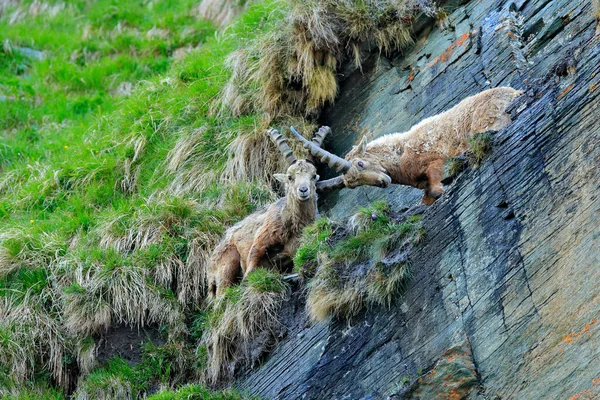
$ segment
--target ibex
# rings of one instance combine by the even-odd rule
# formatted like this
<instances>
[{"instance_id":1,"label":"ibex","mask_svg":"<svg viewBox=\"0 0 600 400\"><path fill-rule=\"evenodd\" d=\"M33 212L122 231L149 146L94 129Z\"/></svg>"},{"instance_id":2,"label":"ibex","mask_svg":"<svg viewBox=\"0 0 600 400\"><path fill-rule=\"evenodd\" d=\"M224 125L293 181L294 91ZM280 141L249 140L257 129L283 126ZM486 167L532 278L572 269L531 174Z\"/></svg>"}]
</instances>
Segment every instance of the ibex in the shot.
<instances>
[{"instance_id":1,"label":"ibex","mask_svg":"<svg viewBox=\"0 0 600 400\"><path fill-rule=\"evenodd\" d=\"M319 183L319 190L345 187L352 188L363 185L386 187L391 183L413 186L424 190L423 204L430 205L443 194L442 180L444 163L450 158L458 156L466 151L469 138L475 133L501 129L511 122L510 115L506 113L507 106L523 92L507 87L501 87L484 91L465 99L447 111L423 120L407 132L389 134L367 143L365 137L343 159L312 144L292 129L294 134L314 156L343 174L342 175Z\"/></svg>"},{"instance_id":2,"label":"ibex","mask_svg":"<svg viewBox=\"0 0 600 400\"><path fill-rule=\"evenodd\" d=\"M227 231L224 237L214 250L208 269L208 288L209 296L221 295L225 289L248 275L251 271L260 266L276 264L278 259L294 256L298 246L298 239L304 227L314 222L317 215L317 206L316 183L319 178L315 167L311 160L304 159L296 160L284 137L272 128L268 133L286 158L289 165L286 174L275 174L274 177L285 185L286 195L274 203L261 210L250 215ZM314 137L313 143L316 147L320 147L330 128L321 128ZM279 255L273 259L269 257L274 250Z\"/></svg>"}]
</instances>

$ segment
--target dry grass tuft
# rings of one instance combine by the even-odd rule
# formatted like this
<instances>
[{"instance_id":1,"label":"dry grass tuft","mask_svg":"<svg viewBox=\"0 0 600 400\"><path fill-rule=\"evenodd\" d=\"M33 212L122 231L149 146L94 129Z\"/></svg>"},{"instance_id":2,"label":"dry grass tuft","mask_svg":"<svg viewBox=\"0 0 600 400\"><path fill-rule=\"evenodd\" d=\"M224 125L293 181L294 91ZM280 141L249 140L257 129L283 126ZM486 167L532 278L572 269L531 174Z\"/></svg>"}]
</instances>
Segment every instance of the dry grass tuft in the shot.
<instances>
[{"instance_id":1,"label":"dry grass tuft","mask_svg":"<svg viewBox=\"0 0 600 400\"><path fill-rule=\"evenodd\" d=\"M366 289L363 281L356 281L352 280L344 281L341 276L339 271L335 269L332 265L325 264L318 269L314 278L309 282L306 308L308 316L313 322L322 321L331 316L352 316L359 312L363 308L365 301L365 293Z\"/></svg>"},{"instance_id":2,"label":"dry grass tuft","mask_svg":"<svg viewBox=\"0 0 600 400\"><path fill-rule=\"evenodd\" d=\"M230 182L243 181L251 181L258 180L267 181L271 177L266 175L272 172L283 169L285 161L273 147L271 141L263 131L257 131L247 134L238 135L228 146L228 161L221 177L222 181Z\"/></svg>"},{"instance_id":3,"label":"dry grass tuft","mask_svg":"<svg viewBox=\"0 0 600 400\"><path fill-rule=\"evenodd\" d=\"M102 259L71 261L77 263L74 273L75 279L72 285L65 290L65 325L71 333L87 335L97 334L104 331L114 324L125 324L140 327L157 324L168 326L170 335L177 336L184 330L183 314L179 304L160 288L149 283L150 279L148 270L132 264L129 260L122 259L115 253L105 252Z\"/></svg>"},{"instance_id":4,"label":"dry grass tuft","mask_svg":"<svg viewBox=\"0 0 600 400\"><path fill-rule=\"evenodd\" d=\"M218 242L219 238L214 232L198 232L197 236L190 242L187 260L176 269L177 273L177 291L178 299L181 304L199 304L204 300L207 283L207 277L206 273L212 250Z\"/></svg>"},{"instance_id":5,"label":"dry grass tuft","mask_svg":"<svg viewBox=\"0 0 600 400\"><path fill-rule=\"evenodd\" d=\"M380 202L362 210L347 221L345 231L333 229L331 225L320 221L311 229L307 229L305 233L309 237L298 251L301 257L295 257L295 262L301 261L304 266L318 263L316 274L308 283L307 312L312 321L321 321L330 316L350 318L368 305L382 305L389 306L403 291L410 278L408 255L413 245L421 240L424 234L419 225L420 216L413 216L406 218L394 217L386 204Z\"/></svg>"},{"instance_id":6,"label":"dry grass tuft","mask_svg":"<svg viewBox=\"0 0 600 400\"><path fill-rule=\"evenodd\" d=\"M272 346L274 341L274 332L278 327L278 313L282 303L288 295L289 289L282 276L276 273L263 270L255 270L240 286L229 288L225 295L217 299L213 305L209 329L204 333L200 346L206 348L207 364L205 379L210 383L215 384L231 380L238 368L244 365L252 365L258 361L260 356Z\"/></svg>"},{"instance_id":7,"label":"dry grass tuft","mask_svg":"<svg viewBox=\"0 0 600 400\"><path fill-rule=\"evenodd\" d=\"M101 400L124 399L132 399L137 398L137 390L135 386L135 375L131 368L125 361L116 358L108 361L106 367L94 371L84 378L80 378L75 392L71 398L75 400Z\"/></svg>"},{"instance_id":8,"label":"dry grass tuft","mask_svg":"<svg viewBox=\"0 0 600 400\"><path fill-rule=\"evenodd\" d=\"M73 394L72 398L75 400L102 400L125 399L135 399L134 392L131 383L119 376L115 376L106 379L104 383L101 387L89 384L87 385L78 385L77 391Z\"/></svg>"},{"instance_id":9,"label":"dry grass tuft","mask_svg":"<svg viewBox=\"0 0 600 400\"><path fill-rule=\"evenodd\" d=\"M4 277L19 268L26 267L36 267L50 265L60 256L64 254L66 250L66 246L60 234L56 233L51 233L35 234L29 233L24 229L18 229L16 228L0 233L0 277Z\"/></svg>"},{"instance_id":10,"label":"dry grass tuft","mask_svg":"<svg viewBox=\"0 0 600 400\"><path fill-rule=\"evenodd\" d=\"M389 53L412 43L410 32L412 21L417 13L423 11L433 13L432 3L427 0L400 0L388 2L362 1L341 1L293 0L287 17L270 33L256 40L230 57L228 65L233 73L221 96L222 105L235 115L256 111L265 112L273 118L285 115L314 116L323 105L334 100L338 91L336 76L337 68L349 52L355 63L360 68L360 44L373 42L383 53Z\"/></svg>"},{"instance_id":11,"label":"dry grass tuft","mask_svg":"<svg viewBox=\"0 0 600 400\"><path fill-rule=\"evenodd\" d=\"M86 375L92 371L96 365L96 344L90 336L85 338L80 338L77 340L76 347L77 362L81 375Z\"/></svg>"},{"instance_id":12,"label":"dry grass tuft","mask_svg":"<svg viewBox=\"0 0 600 400\"><path fill-rule=\"evenodd\" d=\"M68 354L66 333L62 328L58 319L51 315L45 310L41 299L34 300L28 295L23 299L18 301L7 296L0 298L0 347L0 365L9 368L11 379L22 383L35 380L35 375L43 370L49 371L52 377L58 385L65 388L69 386L69 375L63 359Z\"/></svg>"},{"instance_id":13,"label":"dry grass tuft","mask_svg":"<svg viewBox=\"0 0 600 400\"><path fill-rule=\"evenodd\" d=\"M194 9L193 13L198 17L212 21L217 27L223 27L230 24L236 16L242 13L248 4L250 0L202 0L198 6Z\"/></svg>"},{"instance_id":14,"label":"dry grass tuft","mask_svg":"<svg viewBox=\"0 0 600 400\"><path fill-rule=\"evenodd\" d=\"M221 177L221 182L228 183L243 181L260 181L272 185L273 173L287 170L286 161L266 133L265 127L256 127L248 132L240 132L228 146L228 160ZM281 133L288 131L290 125L295 126L308 137L316 127L302 119L294 118L283 118L278 121ZM289 143L298 158L306 157L307 153L296 141L290 141Z\"/></svg>"},{"instance_id":15,"label":"dry grass tuft","mask_svg":"<svg viewBox=\"0 0 600 400\"><path fill-rule=\"evenodd\" d=\"M24 4L13 11L10 16L9 21L10 24L14 24L28 17L34 17L44 15L49 18L53 18L68 8L65 2L44 2L37 0L35 0L28 5ZM24 3L19 1L16 2L8 1L8 6L15 4ZM0 5L0 16L3 7L4 6Z\"/></svg>"},{"instance_id":16,"label":"dry grass tuft","mask_svg":"<svg viewBox=\"0 0 600 400\"><path fill-rule=\"evenodd\" d=\"M206 127L202 127L189 132L181 132L179 138L174 147L167 156L165 169L173 177L169 186L169 192L178 195L203 191L212 183L216 180L218 173L215 169L215 160L218 160L222 151L222 146L211 146L208 142L213 141L219 142L232 140L232 132L220 132L217 136Z\"/></svg>"}]
</instances>

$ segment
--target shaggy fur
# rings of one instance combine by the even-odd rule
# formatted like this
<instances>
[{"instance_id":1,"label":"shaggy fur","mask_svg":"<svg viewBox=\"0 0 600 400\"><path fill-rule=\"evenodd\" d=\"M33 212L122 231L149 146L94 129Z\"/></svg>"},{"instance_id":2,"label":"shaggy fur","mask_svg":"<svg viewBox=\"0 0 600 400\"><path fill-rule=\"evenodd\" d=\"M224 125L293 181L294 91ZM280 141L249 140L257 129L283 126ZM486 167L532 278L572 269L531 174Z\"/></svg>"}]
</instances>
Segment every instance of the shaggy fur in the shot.
<instances>
[{"instance_id":1,"label":"shaggy fur","mask_svg":"<svg viewBox=\"0 0 600 400\"><path fill-rule=\"evenodd\" d=\"M510 116L505 111L508 105L523 92L508 87L502 87L488 90L467 98L449 110L421 121L407 132L389 134L368 143L364 140L344 157L351 162L351 167L342 177L345 186L351 188L364 185L385 187L391 183L407 185L426 190L422 202L429 206L444 193L441 183L444 165L447 160L465 152L469 138L476 133L491 130L498 130L508 125L511 121Z\"/></svg>"},{"instance_id":2,"label":"shaggy fur","mask_svg":"<svg viewBox=\"0 0 600 400\"><path fill-rule=\"evenodd\" d=\"M310 224L316 219L317 211L316 182L319 178L314 165L306 160L298 160L289 167L286 174L275 174L276 178L286 185L286 196L264 209L249 216L226 232L225 237L215 249L208 270L208 279L209 295L214 296L222 294L224 289L240 280L241 276L246 277L251 271L260 266L277 264L278 260L284 257L293 257L298 246L298 239L304 227ZM271 260L268 255L268 250L275 250L279 255Z\"/></svg>"}]
</instances>

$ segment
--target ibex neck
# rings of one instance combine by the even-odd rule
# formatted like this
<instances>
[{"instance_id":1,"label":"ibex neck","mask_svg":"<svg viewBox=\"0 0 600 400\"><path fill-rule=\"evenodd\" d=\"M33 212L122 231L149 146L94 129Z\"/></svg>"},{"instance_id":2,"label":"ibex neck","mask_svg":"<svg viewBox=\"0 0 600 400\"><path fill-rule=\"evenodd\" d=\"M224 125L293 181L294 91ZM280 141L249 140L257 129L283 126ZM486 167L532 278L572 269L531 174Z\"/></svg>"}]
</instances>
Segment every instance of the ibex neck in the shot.
<instances>
[{"instance_id":1,"label":"ibex neck","mask_svg":"<svg viewBox=\"0 0 600 400\"><path fill-rule=\"evenodd\" d=\"M282 214L283 220L285 225L290 227L294 234L298 233L306 226L312 223L316 219L317 211L317 201L315 197L303 202L298 201L294 196L287 195L286 198L286 203Z\"/></svg>"}]
</instances>

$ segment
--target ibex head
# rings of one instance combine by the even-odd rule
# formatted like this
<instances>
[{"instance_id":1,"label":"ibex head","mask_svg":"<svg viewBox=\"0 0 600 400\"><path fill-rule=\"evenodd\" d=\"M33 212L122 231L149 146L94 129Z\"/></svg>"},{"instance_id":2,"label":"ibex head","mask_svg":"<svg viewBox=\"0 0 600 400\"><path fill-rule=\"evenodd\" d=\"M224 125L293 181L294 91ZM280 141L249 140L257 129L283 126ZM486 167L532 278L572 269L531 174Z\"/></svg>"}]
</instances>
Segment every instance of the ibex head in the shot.
<instances>
[{"instance_id":1,"label":"ibex head","mask_svg":"<svg viewBox=\"0 0 600 400\"><path fill-rule=\"evenodd\" d=\"M274 174L274 177L285 185L286 191L286 195L295 198L300 202L304 202L316 197L316 183L319 179L316 168L311 161L304 159L296 160L284 137L274 129L270 129L268 132L271 137L285 156L289 164L286 174Z\"/></svg>"},{"instance_id":2,"label":"ibex head","mask_svg":"<svg viewBox=\"0 0 600 400\"><path fill-rule=\"evenodd\" d=\"M325 181L319 182L319 187L322 189L339 188L344 187L353 188L364 185L375 186L385 188L391 184L391 179L375 156L368 153L366 149L367 142L365 138L346 155L346 160L324 150L307 140L295 131L292 126L292 133L298 138L314 157L327 164L338 172L342 172L342 175Z\"/></svg>"},{"instance_id":3,"label":"ibex head","mask_svg":"<svg viewBox=\"0 0 600 400\"><path fill-rule=\"evenodd\" d=\"M286 174L274 174L274 177L279 181L285 184L287 196L293 196L302 202L313 198L316 194L316 183L319 179L316 168L313 164L306 160L298 160L289 167Z\"/></svg>"}]
</instances>

